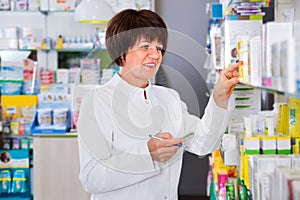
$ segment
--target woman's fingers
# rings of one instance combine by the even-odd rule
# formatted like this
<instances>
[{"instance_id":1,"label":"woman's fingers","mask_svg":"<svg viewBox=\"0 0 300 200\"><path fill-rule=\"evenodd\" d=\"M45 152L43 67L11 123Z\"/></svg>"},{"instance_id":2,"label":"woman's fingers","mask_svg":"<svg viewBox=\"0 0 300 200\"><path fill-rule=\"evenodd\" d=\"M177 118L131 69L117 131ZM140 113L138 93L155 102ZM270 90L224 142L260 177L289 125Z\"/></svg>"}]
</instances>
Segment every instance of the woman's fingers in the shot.
<instances>
[{"instance_id":1,"label":"woman's fingers","mask_svg":"<svg viewBox=\"0 0 300 200\"><path fill-rule=\"evenodd\" d=\"M233 73L231 72L237 71L237 69L239 65L239 63L235 63L226 68L224 70Z\"/></svg>"},{"instance_id":2,"label":"woman's fingers","mask_svg":"<svg viewBox=\"0 0 300 200\"><path fill-rule=\"evenodd\" d=\"M159 137L163 139L171 139L173 137L171 133L167 132L160 132L155 135L155 136Z\"/></svg>"},{"instance_id":3,"label":"woman's fingers","mask_svg":"<svg viewBox=\"0 0 300 200\"><path fill-rule=\"evenodd\" d=\"M177 150L181 147L176 145L176 144L184 142L182 138L172 138L172 135L170 139L169 137L169 133L159 133L154 136L165 139L160 140L156 138L151 138L148 142L148 148L151 156L153 160L160 162L165 162L169 160L177 151Z\"/></svg>"},{"instance_id":4,"label":"woman's fingers","mask_svg":"<svg viewBox=\"0 0 300 200\"><path fill-rule=\"evenodd\" d=\"M238 77L238 74L237 69L239 65L236 63L232 65L222 71L221 74L222 72L227 79L231 79L235 77Z\"/></svg>"},{"instance_id":5,"label":"woman's fingers","mask_svg":"<svg viewBox=\"0 0 300 200\"><path fill-rule=\"evenodd\" d=\"M215 86L213 96L214 94L214 99L217 105L222 108L226 109L227 107L227 102L228 98L232 93L234 89L234 88L238 82L238 75L237 69L239 65L239 64L236 63L221 71L220 77Z\"/></svg>"},{"instance_id":6,"label":"woman's fingers","mask_svg":"<svg viewBox=\"0 0 300 200\"><path fill-rule=\"evenodd\" d=\"M149 140L148 141L148 148L151 155L152 159L160 162L164 162L170 159L176 152L180 147L175 145L183 142L183 139L181 138L173 138L170 132L160 132L155 135L156 138L152 138Z\"/></svg>"},{"instance_id":7,"label":"woman's fingers","mask_svg":"<svg viewBox=\"0 0 300 200\"><path fill-rule=\"evenodd\" d=\"M157 161L160 162L165 162L172 158L177 151L180 147L176 146L172 145L174 146L164 147L160 148L155 151L156 152L151 152L152 159Z\"/></svg>"}]
</instances>

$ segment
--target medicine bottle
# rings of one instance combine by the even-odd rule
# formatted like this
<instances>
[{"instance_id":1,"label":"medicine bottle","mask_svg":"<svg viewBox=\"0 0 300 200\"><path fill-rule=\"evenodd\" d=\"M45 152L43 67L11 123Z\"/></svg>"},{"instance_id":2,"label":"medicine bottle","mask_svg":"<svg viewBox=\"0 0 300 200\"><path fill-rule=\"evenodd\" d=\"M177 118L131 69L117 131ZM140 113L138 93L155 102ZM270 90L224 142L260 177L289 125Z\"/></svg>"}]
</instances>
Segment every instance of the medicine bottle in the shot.
<instances>
[{"instance_id":1,"label":"medicine bottle","mask_svg":"<svg viewBox=\"0 0 300 200\"><path fill-rule=\"evenodd\" d=\"M56 40L56 49L62 49L63 45L63 39L61 35L60 34Z\"/></svg>"}]
</instances>

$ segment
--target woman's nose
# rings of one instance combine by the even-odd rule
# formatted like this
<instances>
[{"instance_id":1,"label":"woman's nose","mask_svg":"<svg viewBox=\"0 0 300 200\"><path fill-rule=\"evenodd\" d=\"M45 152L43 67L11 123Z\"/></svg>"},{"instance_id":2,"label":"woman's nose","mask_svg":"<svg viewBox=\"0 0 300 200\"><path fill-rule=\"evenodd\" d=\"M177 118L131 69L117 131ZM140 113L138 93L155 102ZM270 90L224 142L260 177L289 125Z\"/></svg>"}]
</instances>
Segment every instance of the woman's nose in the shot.
<instances>
[{"instance_id":1,"label":"woman's nose","mask_svg":"<svg viewBox=\"0 0 300 200\"><path fill-rule=\"evenodd\" d=\"M156 48L149 48L148 51L148 55L153 58L157 58L156 59L160 57L161 53L160 50L159 50Z\"/></svg>"}]
</instances>

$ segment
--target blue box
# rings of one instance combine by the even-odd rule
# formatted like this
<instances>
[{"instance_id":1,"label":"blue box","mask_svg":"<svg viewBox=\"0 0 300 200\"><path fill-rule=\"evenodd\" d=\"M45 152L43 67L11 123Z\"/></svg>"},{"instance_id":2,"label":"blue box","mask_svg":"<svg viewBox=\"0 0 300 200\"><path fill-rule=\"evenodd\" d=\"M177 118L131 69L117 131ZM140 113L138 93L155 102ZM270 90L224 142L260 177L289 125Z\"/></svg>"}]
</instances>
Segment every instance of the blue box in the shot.
<instances>
[{"instance_id":1,"label":"blue box","mask_svg":"<svg viewBox=\"0 0 300 200\"><path fill-rule=\"evenodd\" d=\"M69 110L67 114L67 119L63 126L49 126L44 128L40 126L38 126L38 113L36 113L32 124L31 127L31 131L29 131L33 134L65 134L70 130L71 114Z\"/></svg>"},{"instance_id":2,"label":"blue box","mask_svg":"<svg viewBox=\"0 0 300 200\"><path fill-rule=\"evenodd\" d=\"M222 4L212 4L211 7L211 18L214 19L222 19L223 17L223 11Z\"/></svg>"}]
</instances>

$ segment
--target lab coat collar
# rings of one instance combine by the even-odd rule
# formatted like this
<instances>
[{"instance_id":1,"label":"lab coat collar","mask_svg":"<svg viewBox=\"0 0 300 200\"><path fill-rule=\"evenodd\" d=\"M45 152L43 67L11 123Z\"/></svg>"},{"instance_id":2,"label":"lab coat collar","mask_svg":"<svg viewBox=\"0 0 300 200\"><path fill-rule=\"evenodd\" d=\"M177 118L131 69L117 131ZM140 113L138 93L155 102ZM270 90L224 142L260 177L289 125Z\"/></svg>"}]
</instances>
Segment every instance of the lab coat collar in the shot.
<instances>
[{"instance_id":1,"label":"lab coat collar","mask_svg":"<svg viewBox=\"0 0 300 200\"><path fill-rule=\"evenodd\" d=\"M138 93L140 92L144 93L145 90L147 93L147 94L151 91L152 85L152 84L150 80L148 82L148 86L145 88L140 88L132 85L127 82L123 79L122 79L118 73L116 73L111 80L111 83L112 81L113 85L118 86L116 85L120 84L124 87L129 88L127 89L132 90Z\"/></svg>"}]
</instances>

